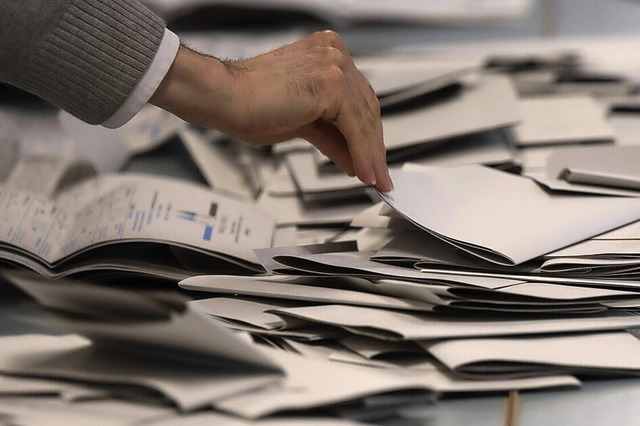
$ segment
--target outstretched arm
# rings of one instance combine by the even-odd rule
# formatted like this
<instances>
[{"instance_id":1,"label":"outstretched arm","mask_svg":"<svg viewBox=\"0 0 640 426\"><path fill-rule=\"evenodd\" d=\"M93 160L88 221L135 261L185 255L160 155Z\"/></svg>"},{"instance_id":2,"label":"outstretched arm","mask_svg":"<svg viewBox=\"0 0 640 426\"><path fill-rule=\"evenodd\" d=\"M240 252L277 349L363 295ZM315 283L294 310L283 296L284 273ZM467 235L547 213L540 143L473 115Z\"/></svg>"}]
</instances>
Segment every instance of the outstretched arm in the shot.
<instances>
[{"instance_id":1,"label":"outstretched arm","mask_svg":"<svg viewBox=\"0 0 640 426\"><path fill-rule=\"evenodd\" d=\"M257 144L270 144L297 137L307 139L348 174L357 176L363 183L373 185L382 191L392 190L392 183L388 173L378 101L368 83L357 69L342 39L334 31L317 32L294 43L248 60L226 61L198 53L182 45L171 68L151 99L152 103L175 114L185 120L202 126L214 128Z\"/></svg>"},{"instance_id":2,"label":"outstretched arm","mask_svg":"<svg viewBox=\"0 0 640 426\"><path fill-rule=\"evenodd\" d=\"M162 20L136 0L22 0L0 2L0 79L33 93L89 123L115 127L127 121L151 96L151 102L193 123L218 129L257 143L274 143L295 137L306 138L350 175L355 175L366 184L375 184L382 192L392 189L387 170L378 103L367 82L356 68L343 40L334 32L320 32L277 50L248 60L225 62L178 46L177 36L166 29Z\"/></svg>"}]
</instances>

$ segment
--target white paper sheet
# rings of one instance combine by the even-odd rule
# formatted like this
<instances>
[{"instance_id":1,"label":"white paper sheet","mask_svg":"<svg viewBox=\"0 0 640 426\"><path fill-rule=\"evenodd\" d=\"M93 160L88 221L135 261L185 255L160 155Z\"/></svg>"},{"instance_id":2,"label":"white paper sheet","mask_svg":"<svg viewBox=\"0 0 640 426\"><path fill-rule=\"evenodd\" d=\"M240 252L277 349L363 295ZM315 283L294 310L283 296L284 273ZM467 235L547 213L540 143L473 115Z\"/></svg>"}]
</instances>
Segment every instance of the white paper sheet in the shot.
<instances>
[{"instance_id":1,"label":"white paper sheet","mask_svg":"<svg viewBox=\"0 0 640 426\"><path fill-rule=\"evenodd\" d=\"M335 288L322 285L323 281L308 279L306 286L300 278L297 283L290 280L277 280L277 276L267 280L258 278L233 276L193 276L179 282L179 286L185 289L210 292L222 294L235 294L287 300L296 300L320 303L338 303L363 306L371 306L407 310L428 311L432 310L432 305L422 302L402 299L395 297L376 294L348 289Z\"/></svg>"},{"instance_id":2,"label":"white paper sheet","mask_svg":"<svg viewBox=\"0 0 640 426\"><path fill-rule=\"evenodd\" d=\"M157 406L119 399L109 399L89 400L78 403L73 403L54 397L44 396L21 397L0 398L0 418L22 425L73 426L83 426L89 424L93 426L109 426L140 425L159 418L174 417L176 414L174 408Z\"/></svg>"},{"instance_id":3,"label":"white paper sheet","mask_svg":"<svg viewBox=\"0 0 640 426\"><path fill-rule=\"evenodd\" d=\"M396 312L364 307L337 305L323 305L321 306L281 309L270 311L279 315L290 316L310 321L342 327L356 334L391 340L426 340L452 338L459 338L467 336L501 336L523 334L537 334L624 329L639 326L640 316L629 314L572 317L564 317L549 319L524 319L508 320L501 316L499 321L478 317L469 316L447 317L424 314L414 314L403 312Z\"/></svg>"},{"instance_id":4,"label":"white paper sheet","mask_svg":"<svg viewBox=\"0 0 640 426\"><path fill-rule=\"evenodd\" d=\"M610 188L638 190L640 186L640 174L637 169L637 165L640 160L640 146L613 146L603 146L583 147L578 150L558 150L549 157L547 165L547 174L577 185L592 185Z\"/></svg>"},{"instance_id":5,"label":"white paper sheet","mask_svg":"<svg viewBox=\"0 0 640 426\"><path fill-rule=\"evenodd\" d=\"M52 199L41 197L6 187L0 188L0 201L2 207L4 225L0 225L0 240L10 246L38 256L49 266L85 250L118 242L145 242L167 243L205 253L218 254L235 264L258 265L253 248L271 247L274 230L274 221L271 216L252 205L216 194L204 187L174 179L130 174L104 174L72 187ZM96 264L117 260L117 252L111 260L104 256L96 260ZM13 254L5 250L2 255L13 259ZM187 263L192 259L186 257L180 260ZM127 264L136 265L127 258ZM81 266L92 267L90 262ZM42 273L52 273L49 269Z\"/></svg>"},{"instance_id":6,"label":"white paper sheet","mask_svg":"<svg viewBox=\"0 0 640 426\"><path fill-rule=\"evenodd\" d=\"M513 128L514 139L519 146L528 146L546 144L597 142L613 142L615 134L613 129L607 120L605 108L593 98L587 95L545 95L547 96L529 97L520 100L520 106L523 116L523 120Z\"/></svg>"},{"instance_id":7,"label":"white paper sheet","mask_svg":"<svg viewBox=\"0 0 640 426\"><path fill-rule=\"evenodd\" d=\"M95 383L118 384L140 386L161 392L184 410L191 410L209 406L212 402L229 394L267 385L278 378L272 374L243 374L223 371L180 363L164 363L152 360L145 356L135 357L114 357L112 352L101 352L93 347L88 340L76 335L56 336L38 335L0 336L3 350L0 354L0 370L5 373L50 378L60 378Z\"/></svg>"},{"instance_id":8,"label":"white paper sheet","mask_svg":"<svg viewBox=\"0 0 640 426\"><path fill-rule=\"evenodd\" d=\"M582 334L563 336L548 336L519 338L454 340L425 345L426 349L452 370L461 372L490 374L493 365L504 363L504 369L510 373L510 367L522 368L526 372L529 366L529 374L546 367L547 371L558 371L558 369L572 371L588 371L601 374L637 374L640 369L640 341L628 332L610 332L606 333ZM483 363L488 369L483 371Z\"/></svg>"},{"instance_id":9,"label":"white paper sheet","mask_svg":"<svg viewBox=\"0 0 640 426\"><path fill-rule=\"evenodd\" d=\"M503 75L483 76L478 83L464 89L459 95L433 104L396 114L382 117L385 144L390 155L395 150L404 149L410 146L418 145L422 146L440 144L445 139L507 127L513 125L521 119L518 103L514 89L509 78Z\"/></svg>"},{"instance_id":10,"label":"white paper sheet","mask_svg":"<svg viewBox=\"0 0 640 426\"><path fill-rule=\"evenodd\" d=\"M329 404L335 404L378 394L401 390L411 390L417 393L429 394L433 391L428 379L415 374L402 371L390 371L307 358L288 354L280 351L271 355L285 368L286 377L281 386L262 391L246 393L217 402L215 408L249 418L257 418L285 410L319 407Z\"/></svg>"},{"instance_id":11,"label":"white paper sheet","mask_svg":"<svg viewBox=\"0 0 640 426\"><path fill-rule=\"evenodd\" d=\"M640 200L625 198L550 195L526 178L480 166L435 169L422 173L397 170L391 170L395 186L395 191L381 194L382 199L411 221L425 230L476 256L502 265L516 265L629 223L636 221L640 218Z\"/></svg>"}]
</instances>

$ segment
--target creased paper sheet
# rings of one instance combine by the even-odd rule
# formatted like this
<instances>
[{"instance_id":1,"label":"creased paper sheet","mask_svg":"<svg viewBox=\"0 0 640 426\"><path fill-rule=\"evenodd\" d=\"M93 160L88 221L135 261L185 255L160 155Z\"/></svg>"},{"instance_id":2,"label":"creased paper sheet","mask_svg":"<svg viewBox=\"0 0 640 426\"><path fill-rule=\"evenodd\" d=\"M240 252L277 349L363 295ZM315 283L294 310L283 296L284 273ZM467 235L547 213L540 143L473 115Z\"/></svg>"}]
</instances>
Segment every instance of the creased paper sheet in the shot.
<instances>
[{"instance_id":1,"label":"creased paper sheet","mask_svg":"<svg viewBox=\"0 0 640 426\"><path fill-rule=\"evenodd\" d=\"M381 193L382 199L412 222L429 232L474 255L495 263L506 265L517 265L540 256L640 219L640 200L625 198L555 195L549 194L527 178L480 166L466 166L462 167L434 169L423 172L391 170L395 186L394 192Z\"/></svg>"},{"instance_id":2,"label":"creased paper sheet","mask_svg":"<svg viewBox=\"0 0 640 426\"><path fill-rule=\"evenodd\" d=\"M594 146L592 147L584 147L574 150L560 150L550 155L547 165L547 173L550 177L554 176L576 185L592 185L609 188L640 190L640 173L637 167L640 156L640 146Z\"/></svg>"},{"instance_id":3,"label":"creased paper sheet","mask_svg":"<svg viewBox=\"0 0 640 426\"><path fill-rule=\"evenodd\" d=\"M637 327L640 323L640 315L625 314L578 316L543 319L528 319L508 320L501 316L499 322L492 318L483 318L475 316L459 316L455 318L423 314L416 314L362 307L339 305L321 305L309 307L278 309L269 311L282 316L287 316L320 323L333 325L347 329L357 334L391 340L426 340L463 337L468 336L501 336L523 334L539 334L622 329Z\"/></svg>"},{"instance_id":4,"label":"creased paper sheet","mask_svg":"<svg viewBox=\"0 0 640 426\"><path fill-rule=\"evenodd\" d=\"M425 348L451 369L455 371L483 374L494 374L498 372L527 374L540 371L542 367L549 371L557 371L561 369L572 371L581 370L590 370L601 374L614 373L638 374L640 370L640 341L630 333L620 331L614 332L559 336L519 337L495 339L462 339L436 343L432 345L424 344Z\"/></svg>"},{"instance_id":5,"label":"creased paper sheet","mask_svg":"<svg viewBox=\"0 0 640 426\"><path fill-rule=\"evenodd\" d=\"M429 303L378 294L347 288L332 287L328 277L323 280L317 278L295 281L281 277L278 281L278 276L262 279L255 277L223 276L196 276L187 278L179 282L180 287L185 289L223 294L236 294L286 300L295 300L320 303L333 303L405 310L429 311L434 307ZM329 284L323 287L323 282Z\"/></svg>"},{"instance_id":6,"label":"creased paper sheet","mask_svg":"<svg viewBox=\"0 0 640 426\"><path fill-rule=\"evenodd\" d=\"M192 410L209 406L218 399L234 393L267 385L277 380L279 376L272 373L242 373L207 368L200 365L152 360L144 356L114 356L113 352L96 350L88 340L76 335L52 336L42 335L1 336L0 371L11 374L71 380L91 383L114 384L140 386L160 392L174 402L183 410Z\"/></svg>"},{"instance_id":7,"label":"creased paper sheet","mask_svg":"<svg viewBox=\"0 0 640 426\"><path fill-rule=\"evenodd\" d=\"M439 144L445 139L507 127L517 123L521 118L517 96L509 78L505 76L485 76L477 84L464 88L460 94L430 105L383 117L384 140L389 152L414 145L432 145Z\"/></svg>"},{"instance_id":8,"label":"creased paper sheet","mask_svg":"<svg viewBox=\"0 0 640 426\"><path fill-rule=\"evenodd\" d=\"M177 414L173 408L165 406L158 406L117 398L110 398L88 399L81 402L73 402L48 395L39 394L35 396L13 397L0 398L0 417L5 424L29 425L66 426L126 426L155 424L154 420L166 418L176 418Z\"/></svg>"},{"instance_id":9,"label":"creased paper sheet","mask_svg":"<svg viewBox=\"0 0 640 426\"><path fill-rule=\"evenodd\" d=\"M279 351L270 355L284 366L286 375L281 385L265 390L254 392L247 392L216 403L215 408L249 418L257 418L283 411L319 407L357 400L366 397L397 391L409 390L418 394L431 394L433 389L428 379L407 371L391 371L315 359L293 355Z\"/></svg>"},{"instance_id":10,"label":"creased paper sheet","mask_svg":"<svg viewBox=\"0 0 640 426\"><path fill-rule=\"evenodd\" d=\"M520 107L524 120L513 128L514 137L517 144L521 146L533 146L543 144L600 142L612 142L615 136L613 128L607 121L605 107L599 103L591 96L572 94L568 95L549 95L529 97L520 100Z\"/></svg>"}]
</instances>

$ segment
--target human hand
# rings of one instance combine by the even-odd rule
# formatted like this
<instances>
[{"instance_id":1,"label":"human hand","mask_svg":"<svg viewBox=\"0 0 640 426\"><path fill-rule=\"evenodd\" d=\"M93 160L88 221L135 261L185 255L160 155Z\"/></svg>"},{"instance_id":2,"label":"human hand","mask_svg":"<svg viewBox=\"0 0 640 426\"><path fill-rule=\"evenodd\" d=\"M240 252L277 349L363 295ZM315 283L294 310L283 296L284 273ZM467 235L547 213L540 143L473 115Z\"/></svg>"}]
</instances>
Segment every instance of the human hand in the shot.
<instances>
[{"instance_id":1,"label":"human hand","mask_svg":"<svg viewBox=\"0 0 640 426\"><path fill-rule=\"evenodd\" d=\"M256 144L271 144L297 137L306 139L331 159L350 176L357 176L364 184L375 185L380 191L390 191L393 187L387 168L378 101L367 81L357 69L342 39L334 32L326 31L313 34L294 43L251 59L232 61L221 61L215 58L197 53L185 47L181 47L173 66L152 98L151 102L194 124L214 128Z\"/></svg>"}]
</instances>

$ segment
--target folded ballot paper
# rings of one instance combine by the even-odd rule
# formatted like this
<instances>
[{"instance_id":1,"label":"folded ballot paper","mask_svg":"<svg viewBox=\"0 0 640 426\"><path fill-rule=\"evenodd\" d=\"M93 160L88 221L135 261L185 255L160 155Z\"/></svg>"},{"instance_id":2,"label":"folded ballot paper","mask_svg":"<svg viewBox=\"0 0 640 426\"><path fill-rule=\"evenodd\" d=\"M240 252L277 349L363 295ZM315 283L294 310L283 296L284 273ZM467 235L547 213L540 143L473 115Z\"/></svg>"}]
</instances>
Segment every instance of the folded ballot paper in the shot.
<instances>
[{"instance_id":1,"label":"folded ballot paper","mask_svg":"<svg viewBox=\"0 0 640 426\"><path fill-rule=\"evenodd\" d=\"M615 133L606 116L606 108L590 95L570 94L566 95L546 95L527 97L520 100L520 109L523 115L523 121L513 128L515 142L520 146L531 146L564 144L613 142Z\"/></svg>"},{"instance_id":2,"label":"folded ballot paper","mask_svg":"<svg viewBox=\"0 0 640 426\"><path fill-rule=\"evenodd\" d=\"M569 146L555 149L548 154L545 161L539 166L540 170L527 171L526 175L553 191L593 194L636 197L640 196L640 175L636 166L640 160L640 147L631 145L607 144L608 145Z\"/></svg>"},{"instance_id":3,"label":"folded ballot paper","mask_svg":"<svg viewBox=\"0 0 640 426\"><path fill-rule=\"evenodd\" d=\"M231 394L270 384L283 375L283 370L270 357L197 310L191 309L184 299L173 294L128 292L110 288L62 280L53 283L31 274L10 273L6 275L10 281L32 296L43 306L57 315L47 319L47 325L76 334L58 336L40 335L5 336L0 353L0 371L8 374L60 379L96 384L127 386L159 392L182 410L188 411L209 406L216 401Z\"/></svg>"},{"instance_id":4,"label":"folded ballot paper","mask_svg":"<svg viewBox=\"0 0 640 426\"><path fill-rule=\"evenodd\" d=\"M580 149L566 150L558 150L549 157L547 165L547 173L560 179L578 186L591 186L632 190L636 191L640 190L640 173L638 169L638 161L640 161L640 146L627 146L611 145L607 146L580 147Z\"/></svg>"},{"instance_id":5,"label":"folded ballot paper","mask_svg":"<svg viewBox=\"0 0 640 426\"><path fill-rule=\"evenodd\" d=\"M173 293L135 292L64 280L49 281L31 274L6 273L9 280L33 297L54 316L46 319L46 324L75 334L59 335L30 334L0 337L0 373L18 378L27 377L78 383L94 387L95 395L102 391L141 401L162 397L184 412L210 408L253 419L285 411L314 409L331 405L361 402L362 398L393 392L408 392L432 398L435 391L429 379L404 371L381 370L362 366L311 359L270 349L232 332L215 319ZM62 392L65 386L61 385L53 391ZM34 383L24 383L25 388L32 388ZM82 389L78 390L90 395L91 390Z\"/></svg>"},{"instance_id":6,"label":"folded ballot paper","mask_svg":"<svg viewBox=\"0 0 640 426\"><path fill-rule=\"evenodd\" d=\"M380 193L381 198L391 207L415 225L471 255L499 265L516 265L640 219L640 200L634 198L564 195L550 194L528 178L481 166L473 166L427 169L423 171L391 170L395 186L394 192Z\"/></svg>"},{"instance_id":7,"label":"folded ballot paper","mask_svg":"<svg viewBox=\"0 0 640 426\"><path fill-rule=\"evenodd\" d=\"M629 374L637 375L640 370L640 340L631 333L624 331L550 336L507 337L492 339L461 339L438 342L423 343L422 346L451 369L465 376L484 377L519 377L550 374L561 370L604 375Z\"/></svg>"},{"instance_id":8,"label":"folded ballot paper","mask_svg":"<svg viewBox=\"0 0 640 426\"><path fill-rule=\"evenodd\" d=\"M484 75L472 84L462 85L460 90L449 95L398 113L383 116L384 138L390 160L405 158L410 154L440 145L457 137L505 128L513 125L522 119L516 92L510 79L502 75Z\"/></svg>"}]
</instances>

